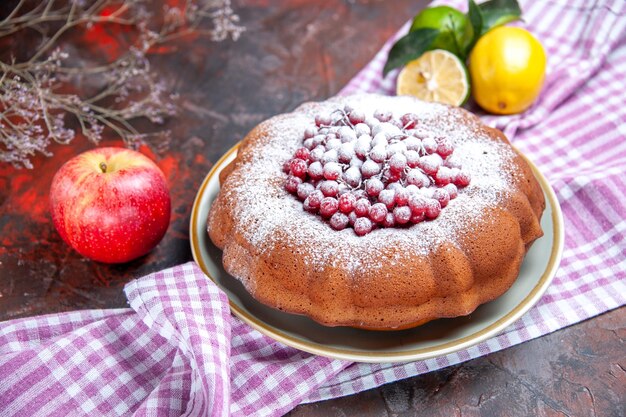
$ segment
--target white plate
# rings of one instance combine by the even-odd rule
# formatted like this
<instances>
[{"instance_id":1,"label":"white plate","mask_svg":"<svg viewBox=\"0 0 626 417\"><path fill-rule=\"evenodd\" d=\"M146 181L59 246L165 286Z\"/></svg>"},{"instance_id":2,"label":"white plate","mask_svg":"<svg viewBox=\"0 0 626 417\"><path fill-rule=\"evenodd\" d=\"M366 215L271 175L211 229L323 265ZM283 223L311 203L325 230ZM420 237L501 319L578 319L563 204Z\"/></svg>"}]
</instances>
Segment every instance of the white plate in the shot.
<instances>
[{"instance_id":1,"label":"white plate","mask_svg":"<svg viewBox=\"0 0 626 417\"><path fill-rule=\"evenodd\" d=\"M242 320L262 333L285 344L311 353L334 358L363 362L394 362L424 359L444 355L472 346L493 336L518 319L538 301L553 279L560 261L563 247L563 223L562 214L556 196L543 175L529 162L545 194L547 206L542 218L541 224L545 234L533 244L522 265L519 277L508 291L497 299L481 306L468 316L451 319L436 320L413 329L398 331L371 331L342 327L325 327L306 317L286 313L264 306L251 297L240 282L225 272L222 266L220 250L212 244L205 229L209 209L219 190L219 173L236 155L236 145L218 161L202 183L193 205L190 228L191 246L194 259L205 273L228 295L232 312Z\"/></svg>"}]
</instances>

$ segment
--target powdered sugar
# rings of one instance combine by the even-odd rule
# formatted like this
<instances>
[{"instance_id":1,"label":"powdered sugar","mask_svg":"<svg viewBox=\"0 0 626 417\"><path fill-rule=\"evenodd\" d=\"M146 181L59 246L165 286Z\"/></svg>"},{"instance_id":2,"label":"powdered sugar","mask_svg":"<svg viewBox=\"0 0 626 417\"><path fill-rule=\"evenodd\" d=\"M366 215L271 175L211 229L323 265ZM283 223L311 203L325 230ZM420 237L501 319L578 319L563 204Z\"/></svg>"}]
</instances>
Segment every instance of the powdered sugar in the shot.
<instances>
[{"instance_id":1,"label":"powdered sugar","mask_svg":"<svg viewBox=\"0 0 626 417\"><path fill-rule=\"evenodd\" d=\"M442 105L425 103L406 97L387 97L371 95L361 95L332 99L326 102L305 104L293 113L274 117L259 127L260 134L254 146L243 150L239 167L228 177L224 192L229 194L234 204L232 211L236 229L243 232L245 239L260 251L270 249L277 238L286 244L315 245L316 250L306 251L300 255L311 268L322 269L330 265L355 270L365 266L377 268L381 261L377 255L382 249L391 246L415 253L427 253L446 242L453 244L460 233L465 233L479 222L489 221L482 216L485 209L497 206L499 199L509 191L510 171L514 165L509 162L516 156L509 145L491 138L475 124L466 124L467 116L460 112ZM310 214L303 210L302 203L282 187L286 177L282 169L283 165L302 144L305 129L314 123L314 115L329 112L346 104L363 111L366 118L370 118L376 109L386 108L397 117L410 111L420 116L420 135L425 138L446 136L455 147L454 156L471 177L470 185L459 190L458 197L452 200L435 220L427 221L405 228L381 228L359 238L352 229L336 231L317 215Z\"/></svg>"}]
</instances>

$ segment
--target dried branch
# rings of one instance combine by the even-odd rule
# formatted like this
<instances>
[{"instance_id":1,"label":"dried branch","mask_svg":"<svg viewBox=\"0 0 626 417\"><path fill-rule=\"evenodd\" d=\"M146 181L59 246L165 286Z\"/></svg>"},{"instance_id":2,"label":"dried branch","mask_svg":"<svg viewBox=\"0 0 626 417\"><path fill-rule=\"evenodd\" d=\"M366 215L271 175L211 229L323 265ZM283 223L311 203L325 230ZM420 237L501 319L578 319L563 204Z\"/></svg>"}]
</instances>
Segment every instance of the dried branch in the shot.
<instances>
[{"instance_id":1,"label":"dried branch","mask_svg":"<svg viewBox=\"0 0 626 417\"><path fill-rule=\"evenodd\" d=\"M33 168L31 158L37 154L50 155L48 147L53 142L66 144L73 140L78 132L93 143L98 143L106 130L116 133L128 146L136 147L153 139L156 147L161 148L169 141L168 132L149 134L139 132L133 125L134 120L145 118L156 124L162 124L165 117L176 114L175 96L150 68L149 54L151 50L175 39L193 34L205 34L215 41L222 41L229 37L236 40L245 29L238 25L239 18L233 11L228 0L180 0L176 6L162 4L163 14L154 14L159 2L148 0L48 0L32 4L27 0L20 0L0 23L0 43L22 44L15 39L35 39L37 46L29 56L15 56L24 51L12 51L12 55L0 56L0 162L10 163L17 167ZM104 62L95 62L82 56L70 56L64 51L67 40L91 31L123 46L124 52ZM84 85L93 84L95 79L98 87L93 91L84 92ZM76 51L81 48L66 48Z\"/></svg>"}]
</instances>

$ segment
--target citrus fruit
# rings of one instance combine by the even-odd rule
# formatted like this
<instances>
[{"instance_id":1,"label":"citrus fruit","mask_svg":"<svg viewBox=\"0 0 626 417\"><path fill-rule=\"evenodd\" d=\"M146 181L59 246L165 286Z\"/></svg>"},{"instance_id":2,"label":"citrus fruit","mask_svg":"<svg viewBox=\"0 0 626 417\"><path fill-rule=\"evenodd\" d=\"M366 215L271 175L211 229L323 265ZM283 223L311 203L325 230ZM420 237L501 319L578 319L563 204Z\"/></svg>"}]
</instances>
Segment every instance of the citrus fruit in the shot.
<instances>
[{"instance_id":1,"label":"citrus fruit","mask_svg":"<svg viewBox=\"0 0 626 417\"><path fill-rule=\"evenodd\" d=\"M426 52L419 58L408 63L399 74L397 82L397 95L411 95L426 101L434 101L458 106L464 103L468 97L470 89L467 71L462 61L455 55L447 51L438 49Z\"/></svg>"},{"instance_id":2,"label":"citrus fruit","mask_svg":"<svg viewBox=\"0 0 626 417\"><path fill-rule=\"evenodd\" d=\"M423 28L430 28L437 29L441 32L434 41L432 45L432 49L443 49L454 53L460 56L464 56L469 45L472 40L473 30L467 16L458 10L448 6L438 6L424 9L414 17L410 31L412 31Z\"/></svg>"},{"instance_id":3,"label":"citrus fruit","mask_svg":"<svg viewBox=\"0 0 626 417\"><path fill-rule=\"evenodd\" d=\"M487 111L497 114L512 114L521 112L530 107L540 93L544 79L546 64L546 56L543 46L533 35L523 28L502 26L489 31L478 40L470 55L469 66L474 97L477 103Z\"/></svg>"}]
</instances>

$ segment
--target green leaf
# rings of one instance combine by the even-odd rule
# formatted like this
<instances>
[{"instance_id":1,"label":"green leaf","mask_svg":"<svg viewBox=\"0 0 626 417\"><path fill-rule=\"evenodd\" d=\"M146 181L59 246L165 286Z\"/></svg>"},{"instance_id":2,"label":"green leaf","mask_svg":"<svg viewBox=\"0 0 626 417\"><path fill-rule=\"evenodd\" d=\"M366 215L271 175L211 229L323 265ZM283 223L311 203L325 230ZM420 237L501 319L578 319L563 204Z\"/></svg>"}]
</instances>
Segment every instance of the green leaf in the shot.
<instances>
[{"instance_id":1,"label":"green leaf","mask_svg":"<svg viewBox=\"0 0 626 417\"><path fill-rule=\"evenodd\" d=\"M478 5L478 7L482 13L483 21L481 35L498 26L521 19L521 10L517 0L490 0Z\"/></svg>"},{"instance_id":2,"label":"green leaf","mask_svg":"<svg viewBox=\"0 0 626 417\"><path fill-rule=\"evenodd\" d=\"M479 7L476 4L474 0L468 0L468 13L467 15L473 29L473 37L467 49L466 53L470 51L481 35L483 24L483 14Z\"/></svg>"},{"instance_id":3,"label":"green leaf","mask_svg":"<svg viewBox=\"0 0 626 417\"><path fill-rule=\"evenodd\" d=\"M389 52L387 60L383 70L383 76L385 76L393 69L403 66L409 62L420 57L425 52L431 49L434 40L436 39L440 32L438 29L426 28L422 28L414 31L401 38L394 44Z\"/></svg>"}]
</instances>

